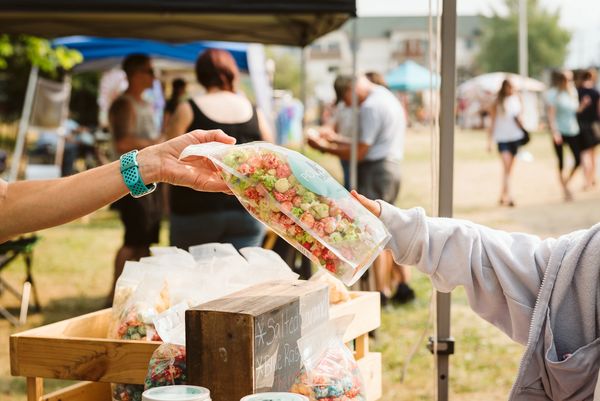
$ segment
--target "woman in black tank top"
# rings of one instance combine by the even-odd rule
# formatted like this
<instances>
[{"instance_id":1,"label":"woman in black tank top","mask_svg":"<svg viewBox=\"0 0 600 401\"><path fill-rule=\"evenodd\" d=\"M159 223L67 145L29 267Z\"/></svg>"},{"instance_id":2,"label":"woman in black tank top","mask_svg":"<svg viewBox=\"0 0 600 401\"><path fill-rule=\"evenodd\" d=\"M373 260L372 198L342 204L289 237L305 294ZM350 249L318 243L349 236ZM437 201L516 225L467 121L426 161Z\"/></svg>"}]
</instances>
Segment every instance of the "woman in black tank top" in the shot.
<instances>
[{"instance_id":1,"label":"woman in black tank top","mask_svg":"<svg viewBox=\"0 0 600 401\"><path fill-rule=\"evenodd\" d=\"M195 129L210 130L219 129L236 138L238 144L261 140L269 140L269 133L258 111L250 105L247 99L235 93L235 83L238 79L239 73L231 54L223 50L210 49L204 52L196 61L196 72L198 80L206 89L206 95L181 104L172 118L168 131L169 136L176 136ZM238 249L248 246L260 246L264 235L263 225L247 213L235 197L219 193L211 193L197 192L188 188L173 186L170 189L170 245L186 249L194 245L213 242L231 243ZM221 118L226 121L236 121L237 115L247 113L251 107L251 117L245 121L224 123L216 120ZM208 109L219 114L219 118L208 116L202 105L208 105Z\"/></svg>"}]
</instances>

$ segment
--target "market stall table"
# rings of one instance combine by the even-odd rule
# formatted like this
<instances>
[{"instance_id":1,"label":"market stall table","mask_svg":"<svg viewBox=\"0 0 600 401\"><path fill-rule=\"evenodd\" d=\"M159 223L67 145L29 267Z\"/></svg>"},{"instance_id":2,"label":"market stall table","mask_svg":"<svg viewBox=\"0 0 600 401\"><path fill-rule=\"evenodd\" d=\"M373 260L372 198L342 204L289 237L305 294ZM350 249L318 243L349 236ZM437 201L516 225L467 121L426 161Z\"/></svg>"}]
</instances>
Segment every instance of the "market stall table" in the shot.
<instances>
[{"instance_id":1,"label":"market stall table","mask_svg":"<svg viewBox=\"0 0 600 401\"><path fill-rule=\"evenodd\" d=\"M27 377L27 387L28 401L68 401L72 400L87 401L110 401L110 382L143 384L152 354L161 342L107 339L106 336L111 317L111 310L107 309L11 335L10 342L11 374ZM345 332L344 341L353 345L355 356L366 384L367 401L373 401L381 398L381 354L369 352L368 333L380 326L380 312L379 295L375 292L351 292L351 300L345 303L330 306L328 312L330 320L350 313L361 317L354 320ZM272 293L280 293L269 300L269 293L259 297L258 301L264 313L276 313L301 300L304 294L316 294L324 288L322 283L297 281L288 283L289 288L284 288L284 284L276 284ZM187 339L188 365L196 364L196 374L191 367L190 384L202 385L210 389L219 387L223 392L228 386L218 385L219 375L209 379L215 381L207 383L197 383L202 371L210 369L216 360L208 358L203 361L198 358L190 360L189 355L219 354L219 349L210 350L199 348L202 344L209 347L210 341L203 340L198 336ZM51 394L43 395L43 378L85 381ZM253 359L249 358L245 367L241 362L237 365L242 372L248 372L248 377L257 377ZM228 297L256 297L257 287L268 288L263 284L239 292ZM255 345L253 338L237 345L245 348L247 354L254 355ZM221 398L213 398L214 401L239 401L224 392ZM198 309L215 310L216 303L212 305L204 304ZM236 316L246 319L248 314L241 311ZM233 331L224 336L233 336ZM263 302L268 302L272 306L266 306ZM248 382L251 387L256 383Z\"/></svg>"}]
</instances>

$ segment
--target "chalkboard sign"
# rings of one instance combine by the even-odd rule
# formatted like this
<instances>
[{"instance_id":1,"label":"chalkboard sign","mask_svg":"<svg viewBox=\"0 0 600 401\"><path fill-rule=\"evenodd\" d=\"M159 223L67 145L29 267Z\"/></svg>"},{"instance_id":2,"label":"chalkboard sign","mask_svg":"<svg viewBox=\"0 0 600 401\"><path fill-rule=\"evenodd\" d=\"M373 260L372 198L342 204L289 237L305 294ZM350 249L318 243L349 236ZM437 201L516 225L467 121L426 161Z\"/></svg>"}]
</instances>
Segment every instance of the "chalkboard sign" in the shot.
<instances>
[{"instance_id":1,"label":"chalkboard sign","mask_svg":"<svg viewBox=\"0 0 600 401\"><path fill-rule=\"evenodd\" d=\"M327 321L329 317L328 290L326 284L303 281L290 282L272 282L259 285L202 305L187 311L186 321L187 362L189 383L210 388L213 401L239 401L243 396L257 392L274 391L288 391L296 378L301 366L300 354L297 345L297 339L318 325Z\"/></svg>"}]
</instances>

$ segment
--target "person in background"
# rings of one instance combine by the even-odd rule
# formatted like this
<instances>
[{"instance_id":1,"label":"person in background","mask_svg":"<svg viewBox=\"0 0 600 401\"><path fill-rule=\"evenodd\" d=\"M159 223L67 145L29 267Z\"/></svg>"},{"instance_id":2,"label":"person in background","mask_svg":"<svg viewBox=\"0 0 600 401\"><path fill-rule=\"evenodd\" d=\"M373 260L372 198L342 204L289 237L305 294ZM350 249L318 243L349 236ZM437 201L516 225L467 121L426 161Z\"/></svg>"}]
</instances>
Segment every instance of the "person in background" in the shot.
<instances>
[{"instance_id":1,"label":"person in background","mask_svg":"<svg viewBox=\"0 0 600 401\"><path fill-rule=\"evenodd\" d=\"M371 71L366 73L365 72L365 77L370 81L375 84L380 85L387 88L387 84L383 75L377 72Z\"/></svg>"},{"instance_id":2,"label":"person in background","mask_svg":"<svg viewBox=\"0 0 600 401\"><path fill-rule=\"evenodd\" d=\"M108 117L115 153L120 156L135 149L139 150L155 144L161 142L159 130L155 122L153 109L152 105L142 98L143 93L148 89L152 88L155 76L150 57L144 54L131 54L124 59L122 67L127 77L128 87L110 106ZM159 241L160 222L162 217L162 196L158 190L142 198L124 197L114 203L113 208L118 211L125 230L123 244L116 254L114 269L114 281L120 276L126 261L137 260L150 254L150 245ZM113 293L107 297L107 304L112 303Z\"/></svg>"},{"instance_id":3,"label":"person in background","mask_svg":"<svg viewBox=\"0 0 600 401\"><path fill-rule=\"evenodd\" d=\"M186 88L187 84L185 80L181 78L177 78L172 81L172 86L171 97L167 101L164 109L162 129L166 129L168 127L170 119L174 113L177 107L181 102L185 100L186 94Z\"/></svg>"},{"instance_id":4,"label":"person in background","mask_svg":"<svg viewBox=\"0 0 600 401\"><path fill-rule=\"evenodd\" d=\"M548 124L551 132L558 161L559 178L563 191L565 200L568 201L572 200L572 195L568 185L581 163L582 142L577 121L576 114L580 107L576 91L571 82L570 76L565 72L556 72L553 77L553 86L545 93L545 99L547 111ZM571 171L564 175L564 164L563 145L566 143L569 147L573 155L575 162ZM581 104L586 107L587 105Z\"/></svg>"},{"instance_id":5,"label":"person in background","mask_svg":"<svg viewBox=\"0 0 600 401\"><path fill-rule=\"evenodd\" d=\"M238 93L239 71L232 55L228 51L217 49L208 49L198 57L195 67L198 82L205 88L206 93L179 104L167 128L167 135L172 138L194 129L222 129L241 143L261 140L273 143L273 137L265 118L250 102L244 95ZM170 245L185 249L194 245L213 242L232 243L237 249L250 246L260 246L265 233L263 226L246 211L236 198L221 194L198 193L190 189L179 187L170 187Z\"/></svg>"},{"instance_id":6,"label":"person in background","mask_svg":"<svg viewBox=\"0 0 600 401\"><path fill-rule=\"evenodd\" d=\"M500 198L499 203L506 206L513 207L514 203L510 188L510 178L512 171L516 154L524 138L524 133L522 128L521 115L522 110L520 98L515 94L513 86L509 80L504 80L498 93L496 100L490 110L491 122L488 138L488 152L491 152L491 146L492 140L496 141L503 168L503 173Z\"/></svg>"},{"instance_id":7,"label":"person in background","mask_svg":"<svg viewBox=\"0 0 600 401\"><path fill-rule=\"evenodd\" d=\"M400 163L403 157L404 138L406 127L406 119L405 112L397 98L385 87L373 83L363 76L357 77L356 88L357 99L360 106L357 153L358 165L358 189L373 198L384 199L391 204L395 202L400 190ZM395 267L388 252L383 252L376 261L374 266L377 288L380 292L384 304L390 297L399 302L404 302L414 299L414 292L408 284L411 270L407 267ZM309 138L308 144L318 150L335 155L344 160L350 161L351 140L336 133L329 132L319 138ZM352 105L352 79L346 79L339 82L336 91L349 109Z\"/></svg>"},{"instance_id":8,"label":"person in background","mask_svg":"<svg viewBox=\"0 0 600 401\"><path fill-rule=\"evenodd\" d=\"M577 88L578 96L581 106L577 115L577 119L579 126L583 144L582 159L584 163L585 184L584 189L592 189L596 184L596 161L595 148L600 142L600 111L600 95L598 91L595 87L595 81L591 70L586 70L581 73L579 84Z\"/></svg>"},{"instance_id":9,"label":"person in background","mask_svg":"<svg viewBox=\"0 0 600 401\"><path fill-rule=\"evenodd\" d=\"M345 75L338 75L334 82L334 89L336 97L332 105L333 112L330 118L318 130L319 136L323 138L334 138L338 135L350 141L352 137L354 123L353 118L354 114L351 106L346 105L343 99L345 89L352 84L352 77ZM343 174L343 184L346 189L350 191L350 165L349 160L339 158Z\"/></svg>"}]
</instances>

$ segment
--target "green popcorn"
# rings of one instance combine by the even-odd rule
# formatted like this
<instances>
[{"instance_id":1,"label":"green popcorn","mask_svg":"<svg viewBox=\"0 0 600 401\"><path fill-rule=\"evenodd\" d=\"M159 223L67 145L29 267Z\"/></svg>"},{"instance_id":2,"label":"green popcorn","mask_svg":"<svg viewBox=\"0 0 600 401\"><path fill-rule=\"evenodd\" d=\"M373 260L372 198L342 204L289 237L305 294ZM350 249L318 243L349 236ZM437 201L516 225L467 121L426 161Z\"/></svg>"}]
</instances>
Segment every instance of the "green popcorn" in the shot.
<instances>
[{"instance_id":1,"label":"green popcorn","mask_svg":"<svg viewBox=\"0 0 600 401\"><path fill-rule=\"evenodd\" d=\"M311 207L311 211L314 217L318 219L322 219L329 216L329 206L326 204L320 203L318 203L312 206Z\"/></svg>"},{"instance_id":2,"label":"green popcorn","mask_svg":"<svg viewBox=\"0 0 600 401\"><path fill-rule=\"evenodd\" d=\"M331 242L336 243L342 242L343 241L343 237L340 232L335 232L331 234L329 238Z\"/></svg>"},{"instance_id":3,"label":"green popcorn","mask_svg":"<svg viewBox=\"0 0 600 401\"><path fill-rule=\"evenodd\" d=\"M359 239L359 235L354 232L349 232L344 236L344 240L347 241L356 241Z\"/></svg>"},{"instance_id":4,"label":"green popcorn","mask_svg":"<svg viewBox=\"0 0 600 401\"><path fill-rule=\"evenodd\" d=\"M302 208L297 207L293 207L292 209L292 213L295 217L300 218L304 211Z\"/></svg>"},{"instance_id":5,"label":"green popcorn","mask_svg":"<svg viewBox=\"0 0 600 401\"><path fill-rule=\"evenodd\" d=\"M313 192L307 191L302 195L302 199L303 203L312 203L316 200L316 196Z\"/></svg>"},{"instance_id":6,"label":"green popcorn","mask_svg":"<svg viewBox=\"0 0 600 401\"><path fill-rule=\"evenodd\" d=\"M304 186L300 185L297 186L296 191L297 195L302 196L308 191ZM288 180L292 178L294 176L290 176L288 179ZM295 181L296 181L295 177L294 180Z\"/></svg>"},{"instance_id":7,"label":"green popcorn","mask_svg":"<svg viewBox=\"0 0 600 401\"><path fill-rule=\"evenodd\" d=\"M252 180L259 181L261 181L263 177L265 174L265 170L263 169L258 169L250 176Z\"/></svg>"},{"instance_id":8,"label":"green popcorn","mask_svg":"<svg viewBox=\"0 0 600 401\"><path fill-rule=\"evenodd\" d=\"M264 175L261 180L265 187L270 191L272 191L277 181L277 179L275 176L269 175Z\"/></svg>"},{"instance_id":9,"label":"green popcorn","mask_svg":"<svg viewBox=\"0 0 600 401\"><path fill-rule=\"evenodd\" d=\"M240 164L247 160L248 156L247 155L243 150L238 149L234 150L233 150L225 156L223 160L225 164L229 166L230 167L236 167Z\"/></svg>"}]
</instances>

